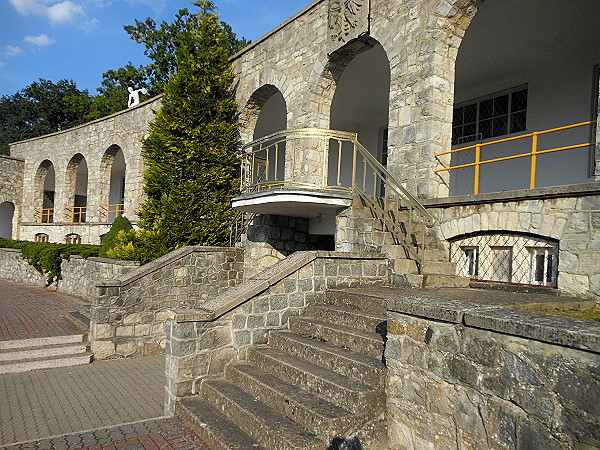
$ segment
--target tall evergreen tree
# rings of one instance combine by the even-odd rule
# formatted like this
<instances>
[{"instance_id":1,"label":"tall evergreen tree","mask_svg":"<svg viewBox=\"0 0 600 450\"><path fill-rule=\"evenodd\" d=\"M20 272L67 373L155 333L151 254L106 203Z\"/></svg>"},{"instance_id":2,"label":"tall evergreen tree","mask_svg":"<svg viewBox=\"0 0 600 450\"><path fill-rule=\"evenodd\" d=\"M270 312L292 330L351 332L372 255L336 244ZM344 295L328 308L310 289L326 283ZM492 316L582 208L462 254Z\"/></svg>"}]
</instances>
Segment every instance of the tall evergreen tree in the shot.
<instances>
[{"instance_id":1,"label":"tall evergreen tree","mask_svg":"<svg viewBox=\"0 0 600 450\"><path fill-rule=\"evenodd\" d=\"M179 44L176 55L178 70L171 77L165 88L161 107L150 126L150 133L143 145L146 164L145 183L147 202L142 205L140 216L142 229L159 233L163 244L170 250L183 245L225 245L228 238L228 226L232 218L230 200L238 190L236 148L238 144L235 100L233 93L234 76L229 65L230 44L226 31L216 15L214 3L207 0L200 0L194 3L200 8L200 13L192 14L178 37Z\"/></svg>"}]
</instances>

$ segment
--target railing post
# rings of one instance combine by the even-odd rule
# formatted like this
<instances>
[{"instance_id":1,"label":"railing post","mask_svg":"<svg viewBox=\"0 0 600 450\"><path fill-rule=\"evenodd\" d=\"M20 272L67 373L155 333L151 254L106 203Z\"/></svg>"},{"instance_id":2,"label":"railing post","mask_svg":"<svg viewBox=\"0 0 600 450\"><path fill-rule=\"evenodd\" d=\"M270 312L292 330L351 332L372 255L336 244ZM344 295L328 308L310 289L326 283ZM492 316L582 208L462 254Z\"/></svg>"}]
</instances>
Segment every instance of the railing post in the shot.
<instances>
[{"instance_id":1,"label":"railing post","mask_svg":"<svg viewBox=\"0 0 600 450\"><path fill-rule=\"evenodd\" d=\"M278 171L279 147L279 143L278 141L275 145L275 157L274 176L274 181L278 181Z\"/></svg>"},{"instance_id":2,"label":"railing post","mask_svg":"<svg viewBox=\"0 0 600 450\"><path fill-rule=\"evenodd\" d=\"M534 132L532 138L531 164L530 183L530 189L535 188L536 181L537 159L538 136L538 132Z\"/></svg>"},{"instance_id":3,"label":"railing post","mask_svg":"<svg viewBox=\"0 0 600 450\"><path fill-rule=\"evenodd\" d=\"M477 143L476 147L475 168L474 189L474 194L479 194L480 172L481 150L481 145Z\"/></svg>"},{"instance_id":4,"label":"railing post","mask_svg":"<svg viewBox=\"0 0 600 450\"><path fill-rule=\"evenodd\" d=\"M338 146L338 155L337 176L337 186L341 186L341 171L342 151L342 142L341 140L337 140Z\"/></svg>"},{"instance_id":5,"label":"railing post","mask_svg":"<svg viewBox=\"0 0 600 450\"><path fill-rule=\"evenodd\" d=\"M356 142L353 142L353 156L352 177L352 188L354 188L356 184L356 180L357 160L357 146Z\"/></svg>"}]
</instances>

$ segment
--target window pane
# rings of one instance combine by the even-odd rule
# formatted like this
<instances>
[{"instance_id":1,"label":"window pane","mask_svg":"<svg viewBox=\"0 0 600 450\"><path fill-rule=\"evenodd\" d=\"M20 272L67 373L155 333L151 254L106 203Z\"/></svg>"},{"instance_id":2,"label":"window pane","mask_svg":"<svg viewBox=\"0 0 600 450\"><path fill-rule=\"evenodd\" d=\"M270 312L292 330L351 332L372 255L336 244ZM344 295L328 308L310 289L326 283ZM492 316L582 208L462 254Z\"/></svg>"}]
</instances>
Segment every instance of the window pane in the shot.
<instances>
[{"instance_id":1,"label":"window pane","mask_svg":"<svg viewBox=\"0 0 600 450\"><path fill-rule=\"evenodd\" d=\"M454 109L453 118L453 125L455 126L464 124L463 123L463 112L464 108L460 107L461 108L456 108Z\"/></svg>"},{"instance_id":2,"label":"window pane","mask_svg":"<svg viewBox=\"0 0 600 450\"><path fill-rule=\"evenodd\" d=\"M480 120L484 119L488 119L492 117L493 115L493 99L489 99L489 100L482 101L480 104Z\"/></svg>"},{"instance_id":3,"label":"window pane","mask_svg":"<svg viewBox=\"0 0 600 450\"><path fill-rule=\"evenodd\" d=\"M535 259L535 281L538 282L543 283L544 281L544 271L545 255L542 251L541 253L537 253Z\"/></svg>"},{"instance_id":4,"label":"window pane","mask_svg":"<svg viewBox=\"0 0 600 450\"><path fill-rule=\"evenodd\" d=\"M501 116L499 117L495 117L493 120L493 136L497 136L505 134L507 134L507 128L508 116Z\"/></svg>"},{"instance_id":5,"label":"window pane","mask_svg":"<svg viewBox=\"0 0 600 450\"><path fill-rule=\"evenodd\" d=\"M459 142L459 138L462 137L462 127L458 126L460 127L453 127L452 132L452 145L454 145L458 143Z\"/></svg>"},{"instance_id":6,"label":"window pane","mask_svg":"<svg viewBox=\"0 0 600 450\"><path fill-rule=\"evenodd\" d=\"M527 89L512 93L511 104L511 110L513 113L518 111L522 111L526 110L527 104Z\"/></svg>"},{"instance_id":7,"label":"window pane","mask_svg":"<svg viewBox=\"0 0 600 450\"><path fill-rule=\"evenodd\" d=\"M492 280L510 282L512 278L512 248L508 247L492 247Z\"/></svg>"},{"instance_id":8,"label":"window pane","mask_svg":"<svg viewBox=\"0 0 600 450\"><path fill-rule=\"evenodd\" d=\"M493 99L494 107L494 113L493 111L494 116L496 116L503 115L508 113L508 94L505 94L500 96Z\"/></svg>"},{"instance_id":9,"label":"window pane","mask_svg":"<svg viewBox=\"0 0 600 450\"><path fill-rule=\"evenodd\" d=\"M526 111L520 111L522 112L513 113L511 117L511 133L514 133L524 131L526 128Z\"/></svg>"},{"instance_id":10,"label":"window pane","mask_svg":"<svg viewBox=\"0 0 600 450\"><path fill-rule=\"evenodd\" d=\"M477 119L477 104L473 104L464 107L464 122L465 124L470 123L475 123Z\"/></svg>"},{"instance_id":11,"label":"window pane","mask_svg":"<svg viewBox=\"0 0 600 450\"><path fill-rule=\"evenodd\" d=\"M488 120L481 121L479 126L479 130L482 139L486 139L492 137L493 135L492 119L488 119Z\"/></svg>"},{"instance_id":12,"label":"window pane","mask_svg":"<svg viewBox=\"0 0 600 450\"><path fill-rule=\"evenodd\" d=\"M470 123L472 124L468 124L464 125L463 130L463 137L470 136L472 137L471 141L472 140L476 139L475 135L476 133L476 124L474 123Z\"/></svg>"}]
</instances>

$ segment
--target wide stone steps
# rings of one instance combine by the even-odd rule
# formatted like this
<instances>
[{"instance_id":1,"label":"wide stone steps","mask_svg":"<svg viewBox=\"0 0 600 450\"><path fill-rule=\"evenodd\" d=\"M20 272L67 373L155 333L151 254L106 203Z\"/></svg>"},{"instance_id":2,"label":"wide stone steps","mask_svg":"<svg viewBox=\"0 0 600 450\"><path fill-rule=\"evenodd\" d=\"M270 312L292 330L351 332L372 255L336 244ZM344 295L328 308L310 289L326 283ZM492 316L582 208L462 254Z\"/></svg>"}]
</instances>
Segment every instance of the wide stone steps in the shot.
<instances>
[{"instance_id":1,"label":"wide stone steps","mask_svg":"<svg viewBox=\"0 0 600 450\"><path fill-rule=\"evenodd\" d=\"M226 379L237 386L244 386L244 390L258 401L262 402L317 436L326 439L339 433L346 428L352 421L353 415L348 411L323 399L260 369L252 364L244 363L235 363L228 366Z\"/></svg>"},{"instance_id":2,"label":"wide stone steps","mask_svg":"<svg viewBox=\"0 0 600 450\"><path fill-rule=\"evenodd\" d=\"M197 396L184 399L178 404L178 416L186 423L193 428L196 434L203 440L211 443L211 449L220 450L244 450L251 449L260 450L265 449L256 440L242 430L212 407L213 406L200 397Z\"/></svg>"},{"instance_id":3,"label":"wide stone steps","mask_svg":"<svg viewBox=\"0 0 600 450\"><path fill-rule=\"evenodd\" d=\"M387 319L386 315L372 313L341 306L321 304L311 304L305 309L304 317L310 317L349 327L366 332L372 332L378 329L385 323Z\"/></svg>"},{"instance_id":4,"label":"wide stone steps","mask_svg":"<svg viewBox=\"0 0 600 450\"><path fill-rule=\"evenodd\" d=\"M228 381L216 379L204 382L202 386L202 397L228 419L232 421L246 433L253 437L260 444L266 444L271 448L284 450L307 449L323 449L325 443L314 435L288 419L284 416L247 393Z\"/></svg>"},{"instance_id":5,"label":"wide stone steps","mask_svg":"<svg viewBox=\"0 0 600 450\"><path fill-rule=\"evenodd\" d=\"M339 289L341 290L328 290L325 294L325 302L329 305L342 307L384 316L387 314L387 310L385 302L382 298L375 296L369 296L362 293L357 293L349 292Z\"/></svg>"},{"instance_id":6,"label":"wide stone steps","mask_svg":"<svg viewBox=\"0 0 600 450\"><path fill-rule=\"evenodd\" d=\"M381 393L379 387L371 386L360 383L355 380L274 348L266 347L253 347L248 353L248 359L261 369L322 398L354 413L358 412L378 398Z\"/></svg>"},{"instance_id":7,"label":"wide stone steps","mask_svg":"<svg viewBox=\"0 0 600 450\"><path fill-rule=\"evenodd\" d=\"M308 317L295 317L290 319L290 330L297 333L338 346L373 357L380 357L383 353L383 341L381 336L375 332L368 332L355 329L351 327L336 324Z\"/></svg>"},{"instance_id":8,"label":"wide stone steps","mask_svg":"<svg viewBox=\"0 0 600 450\"><path fill-rule=\"evenodd\" d=\"M0 341L0 374L27 372L33 370L72 366L86 364L91 362L91 354L87 352L82 333L70 335L55 336L36 338Z\"/></svg>"},{"instance_id":9,"label":"wide stone steps","mask_svg":"<svg viewBox=\"0 0 600 450\"><path fill-rule=\"evenodd\" d=\"M380 358L376 358L359 353L294 333L285 331L274 331L270 333L269 345L286 353L294 355L305 360L314 362L325 368L346 376L361 383L374 386L379 386L383 384L383 378L385 371L385 367Z\"/></svg>"}]
</instances>

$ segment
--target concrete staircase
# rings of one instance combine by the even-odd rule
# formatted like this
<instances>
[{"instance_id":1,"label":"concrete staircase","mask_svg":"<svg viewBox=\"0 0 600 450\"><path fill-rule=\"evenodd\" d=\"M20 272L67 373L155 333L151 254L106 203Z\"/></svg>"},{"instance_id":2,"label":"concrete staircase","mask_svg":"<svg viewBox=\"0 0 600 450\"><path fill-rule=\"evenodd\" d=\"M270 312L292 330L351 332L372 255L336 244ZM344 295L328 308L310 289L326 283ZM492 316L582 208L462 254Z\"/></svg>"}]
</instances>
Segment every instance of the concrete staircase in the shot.
<instances>
[{"instance_id":1,"label":"concrete staircase","mask_svg":"<svg viewBox=\"0 0 600 450\"><path fill-rule=\"evenodd\" d=\"M0 341L0 374L19 373L39 369L44 369L80 365L90 363L91 359L91 354L87 352L87 347L82 333L67 335Z\"/></svg>"},{"instance_id":2,"label":"concrete staircase","mask_svg":"<svg viewBox=\"0 0 600 450\"><path fill-rule=\"evenodd\" d=\"M226 449L259 448L283 450L341 448L344 442L363 446L347 448L387 449L387 434L384 417L384 365L382 360L386 330L386 311L382 300L373 299L365 300L364 296L347 294L342 291L329 291L321 304L308 305L303 316L290 318L290 330L271 331L267 346L250 347L246 361L231 362L226 368L224 376L205 381L201 388L201 395L184 399L177 406L178 416L213 448Z\"/></svg>"}]
</instances>

